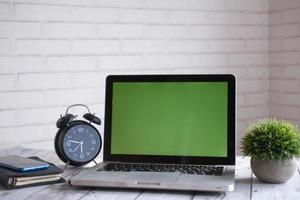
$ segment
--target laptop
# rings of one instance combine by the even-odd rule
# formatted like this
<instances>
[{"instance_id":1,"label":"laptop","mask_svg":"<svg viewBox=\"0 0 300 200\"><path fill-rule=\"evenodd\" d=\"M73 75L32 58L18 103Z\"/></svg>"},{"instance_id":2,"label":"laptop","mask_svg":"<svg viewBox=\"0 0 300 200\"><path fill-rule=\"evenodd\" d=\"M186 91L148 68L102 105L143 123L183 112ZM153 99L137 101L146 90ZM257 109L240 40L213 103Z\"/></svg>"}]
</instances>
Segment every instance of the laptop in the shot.
<instances>
[{"instance_id":1,"label":"laptop","mask_svg":"<svg viewBox=\"0 0 300 200\"><path fill-rule=\"evenodd\" d=\"M109 75L106 81L104 140L104 151L103 162L91 168L84 170L70 179L70 185L76 186L130 188L157 189L199 191L234 191L235 156L235 77L231 75Z\"/></svg>"}]
</instances>

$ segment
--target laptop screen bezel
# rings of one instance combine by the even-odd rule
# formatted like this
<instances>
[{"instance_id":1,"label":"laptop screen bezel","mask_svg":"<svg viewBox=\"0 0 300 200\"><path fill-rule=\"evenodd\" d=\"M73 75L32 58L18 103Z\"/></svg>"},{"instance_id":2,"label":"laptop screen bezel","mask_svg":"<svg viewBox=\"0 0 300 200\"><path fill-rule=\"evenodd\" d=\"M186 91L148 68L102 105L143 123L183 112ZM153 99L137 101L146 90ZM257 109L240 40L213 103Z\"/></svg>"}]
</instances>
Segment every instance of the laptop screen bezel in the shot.
<instances>
[{"instance_id":1,"label":"laptop screen bezel","mask_svg":"<svg viewBox=\"0 0 300 200\"><path fill-rule=\"evenodd\" d=\"M104 136L104 147L103 160L106 161L126 162L141 163L163 163L186 164L220 165L235 165L235 141L236 121L235 117L236 107L236 88L235 77L230 74L203 74L199 75L111 75L107 76L106 81L105 111ZM227 136L227 157L218 157L196 156L170 156L148 155L138 155L116 154L111 154L111 137L112 115L112 105L113 83L117 82L228 82L228 110L227 117L228 115Z\"/></svg>"}]
</instances>

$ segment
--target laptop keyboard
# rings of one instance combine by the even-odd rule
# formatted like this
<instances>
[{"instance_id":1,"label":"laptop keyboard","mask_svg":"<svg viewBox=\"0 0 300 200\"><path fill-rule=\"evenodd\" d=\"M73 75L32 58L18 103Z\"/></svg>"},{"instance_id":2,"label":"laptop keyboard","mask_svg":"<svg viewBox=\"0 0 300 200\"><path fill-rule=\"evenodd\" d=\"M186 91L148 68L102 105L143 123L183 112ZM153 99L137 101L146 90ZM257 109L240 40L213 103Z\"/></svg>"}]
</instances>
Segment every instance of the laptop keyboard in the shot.
<instances>
[{"instance_id":1,"label":"laptop keyboard","mask_svg":"<svg viewBox=\"0 0 300 200\"><path fill-rule=\"evenodd\" d=\"M206 175L210 175L221 176L224 168L222 167L198 165L193 165L171 164L164 164L134 163L110 163L99 169L97 170L100 171L123 171L127 172L132 171L156 172L179 172L182 174L187 174Z\"/></svg>"}]
</instances>

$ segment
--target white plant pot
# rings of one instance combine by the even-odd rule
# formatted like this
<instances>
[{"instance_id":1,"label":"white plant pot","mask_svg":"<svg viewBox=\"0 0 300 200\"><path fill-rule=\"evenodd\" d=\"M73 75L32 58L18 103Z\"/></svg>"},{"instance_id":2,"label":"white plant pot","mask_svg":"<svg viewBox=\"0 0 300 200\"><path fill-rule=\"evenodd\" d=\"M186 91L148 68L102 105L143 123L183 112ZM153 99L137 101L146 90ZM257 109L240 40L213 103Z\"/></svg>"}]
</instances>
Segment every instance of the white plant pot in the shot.
<instances>
[{"instance_id":1,"label":"white plant pot","mask_svg":"<svg viewBox=\"0 0 300 200\"><path fill-rule=\"evenodd\" d=\"M297 167L296 161L294 159L278 160L256 160L251 158L251 167L253 172L258 179L264 182L271 183L283 183L289 180L293 175L294 174Z\"/></svg>"}]
</instances>

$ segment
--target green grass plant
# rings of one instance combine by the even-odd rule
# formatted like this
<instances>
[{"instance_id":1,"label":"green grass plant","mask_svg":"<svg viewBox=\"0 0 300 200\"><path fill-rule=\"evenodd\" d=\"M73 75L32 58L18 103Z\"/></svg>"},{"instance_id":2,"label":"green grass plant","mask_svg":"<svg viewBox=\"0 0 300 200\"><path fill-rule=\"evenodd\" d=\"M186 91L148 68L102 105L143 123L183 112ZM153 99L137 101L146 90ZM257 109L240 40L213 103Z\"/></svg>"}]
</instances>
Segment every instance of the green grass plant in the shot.
<instances>
[{"instance_id":1,"label":"green grass plant","mask_svg":"<svg viewBox=\"0 0 300 200\"><path fill-rule=\"evenodd\" d=\"M287 121L274 119L275 118L268 118L260 121L250 126L246 134L241 141L241 151L244 156L249 156L254 159L261 160L279 160L290 159L300 154L300 136L296 126L291 123Z\"/></svg>"}]
</instances>

